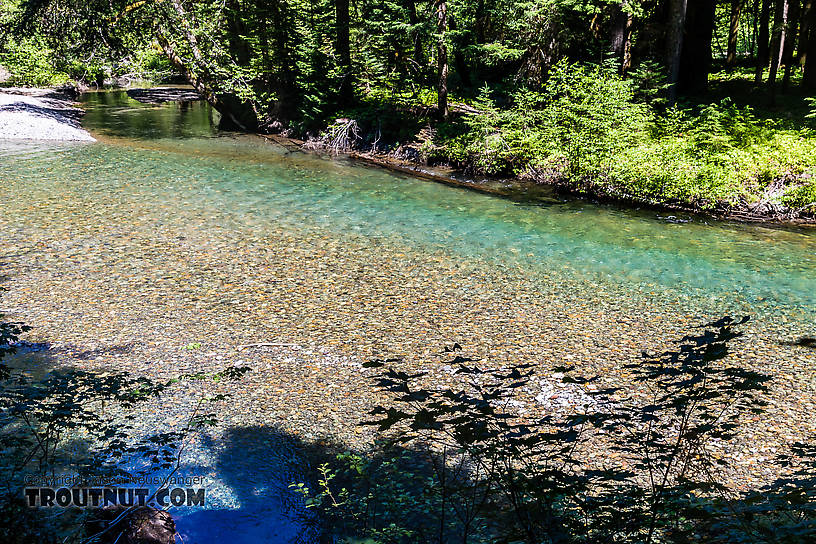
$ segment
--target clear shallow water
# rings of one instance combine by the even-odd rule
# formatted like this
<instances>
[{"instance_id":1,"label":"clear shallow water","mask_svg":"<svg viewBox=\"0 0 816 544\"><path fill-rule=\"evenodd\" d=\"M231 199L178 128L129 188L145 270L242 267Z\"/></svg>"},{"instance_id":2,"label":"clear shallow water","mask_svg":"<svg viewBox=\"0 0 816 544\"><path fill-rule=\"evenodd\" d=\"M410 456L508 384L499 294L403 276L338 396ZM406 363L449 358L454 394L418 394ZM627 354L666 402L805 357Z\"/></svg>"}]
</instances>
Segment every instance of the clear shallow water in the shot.
<instances>
[{"instance_id":1,"label":"clear shallow water","mask_svg":"<svg viewBox=\"0 0 816 544\"><path fill-rule=\"evenodd\" d=\"M38 332L49 326L53 338L86 344L104 332L106 344L135 340L145 352L124 355L119 364L145 358L143 372L160 368L169 354L152 346L150 341L177 347L196 341L224 343L226 356L235 356L234 340L215 336L258 325L257 340L286 338L305 315L326 323L303 334L316 337L330 328L349 338L353 354L365 351L353 331L378 320L366 333L401 328L417 350L430 334L416 326L413 314L450 305L452 311L429 314L452 335L452 322L485 337L496 350L531 343L544 363L563 352L587 362L613 357L600 343L619 341L637 354L648 339L616 318L632 315L660 331L665 317L750 313L760 329L745 352L788 373L778 387L779 410L768 418L788 430L812 420L812 358L775 343L781 337L812 333L816 294L816 233L700 220L677 224L657 218L660 214L622 210L573 201L531 205L289 150L256 137L217 133L210 110L201 104L148 106L129 100L120 92L88 95L85 124L100 141L95 144L0 142L0 259L25 261L22 274L11 293L22 307L31 299L55 300L54 307L30 304ZM269 444L218 457L219 440L187 468L190 475L208 474L208 511L175 512L186 542L285 542L297 529L282 516L280 505L262 500L264 487L278 475L268 462ZM343 406L317 383L261 370L251 393L241 397L241 405L258 421L289 421L295 428L322 415L307 411L323 396ZM329 274L331 266L347 266L350 276L413 284L395 299L407 310L389 309L389 301L374 301L356 314L324 311L349 302L345 289L370 297L395 288L374 289L330 276L324 282L305 280L303 290L285 294L306 272ZM462 304L410 305L412 297L456 281L472 291ZM303 242L304 253L332 246L319 267L291 262L308 256L273 245L276 240ZM271 280L275 294L248 295L219 281L226 276L231 282ZM410 272L414 263L441 255L438 277L415 278ZM358 264L376 253L394 261L372 260L384 273L363 275ZM171 365L206 364L209 353L191 361L192 351L171 355ZM283 270L256 272L233 264L244 257L261 268L270 261ZM257 309L269 299L283 306L267 313ZM542 305L523 299L531 283ZM314 397L288 396L296 387L314 391ZM319 377L342 375L342 368L330 365ZM345 260L331 254L338 246L354 254ZM262 254L271 247L285 256L275 261ZM260 321L280 318L281 325L260 325ZM223 315L247 319L227 325ZM513 294L519 276L529 283ZM229 421L247 426L240 413ZM259 427L249 426L248 431L254 441ZM178 256L189 249L189 263ZM581 332L594 333L584 344ZM467 263L460 271L449 263ZM174 248L173 239L188 238Z\"/></svg>"},{"instance_id":2,"label":"clear shallow water","mask_svg":"<svg viewBox=\"0 0 816 544\"><path fill-rule=\"evenodd\" d=\"M399 243L423 251L444 250L472 262L521 268L534 280L537 271L558 271L558 275L584 281L590 289L596 282L637 293L661 291L690 305L713 302L724 311L747 311L763 315L793 311L797 321L811 322L816 301L816 232L691 219L687 224L659 219L660 213L630 211L573 201L540 205L529 205L357 165L341 160L328 160L286 149L257 137L218 133L213 127L213 112L202 103L146 106L127 98L122 92L88 94L84 104L88 112L83 124L101 140L95 144L2 143L0 153L4 185L14 190L25 185L25 191L48 192L53 201L71 201L96 209L107 209L114 215L136 206L165 210L164 225L173 224L173 209L217 209L238 226L259 230L283 228L368 237L380 244Z\"/></svg>"}]
</instances>

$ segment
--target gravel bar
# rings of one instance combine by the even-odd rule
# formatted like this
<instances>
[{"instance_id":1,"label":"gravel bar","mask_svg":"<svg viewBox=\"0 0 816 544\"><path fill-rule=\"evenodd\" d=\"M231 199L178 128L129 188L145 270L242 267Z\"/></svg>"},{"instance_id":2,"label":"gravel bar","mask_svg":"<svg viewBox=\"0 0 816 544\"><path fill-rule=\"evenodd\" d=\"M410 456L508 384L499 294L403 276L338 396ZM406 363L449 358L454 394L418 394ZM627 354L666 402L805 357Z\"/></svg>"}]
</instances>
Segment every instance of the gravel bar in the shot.
<instances>
[{"instance_id":1,"label":"gravel bar","mask_svg":"<svg viewBox=\"0 0 816 544\"><path fill-rule=\"evenodd\" d=\"M53 141L96 141L87 131L81 128L80 123L83 111L73 106L69 96L65 93L57 90L41 89L10 89L0 92L0 139L48 140Z\"/></svg>"}]
</instances>

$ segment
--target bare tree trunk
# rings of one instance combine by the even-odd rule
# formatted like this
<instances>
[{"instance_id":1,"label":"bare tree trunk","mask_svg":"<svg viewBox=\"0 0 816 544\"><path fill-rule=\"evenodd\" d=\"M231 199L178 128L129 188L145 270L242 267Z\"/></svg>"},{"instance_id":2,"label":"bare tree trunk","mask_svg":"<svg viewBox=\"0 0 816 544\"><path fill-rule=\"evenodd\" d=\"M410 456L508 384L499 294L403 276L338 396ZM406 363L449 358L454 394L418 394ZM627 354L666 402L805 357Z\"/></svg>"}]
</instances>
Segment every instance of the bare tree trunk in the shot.
<instances>
[{"instance_id":1,"label":"bare tree trunk","mask_svg":"<svg viewBox=\"0 0 816 544\"><path fill-rule=\"evenodd\" d=\"M191 28L188 15L182 5L180 0L171 0L171 4L178 15L178 26L182 31L193 56L196 64L201 71L204 72L208 69L204 61L203 57L194 32Z\"/></svg>"},{"instance_id":2,"label":"bare tree trunk","mask_svg":"<svg viewBox=\"0 0 816 544\"><path fill-rule=\"evenodd\" d=\"M669 76L669 103L672 104L676 103L677 95L677 85L679 81L680 69L680 59L682 51L685 19L687 6L687 0L670 0L669 15L669 21L666 45L667 45L666 57Z\"/></svg>"},{"instance_id":3,"label":"bare tree trunk","mask_svg":"<svg viewBox=\"0 0 816 544\"><path fill-rule=\"evenodd\" d=\"M611 17L612 21L610 36L610 49L617 59L622 58L625 39L627 17L627 13L623 10L623 4L612 7L613 12Z\"/></svg>"},{"instance_id":4,"label":"bare tree trunk","mask_svg":"<svg viewBox=\"0 0 816 544\"><path fill-rule=\"evenodd\" d=\"M802 67L806 65L807 54L809 43L811 24L811 11L814 9L813 0L805 0L802 6L800 18L799 38L796 50L798 64Z\"/></svg>"},{"instance_id":5,"label":"bare tree trunk","mask_svg":"<svg viewBox=\"0 0 816 544\"><path fill-rule=\"evenodd\" d=\"M449 70L448 55L446 39L446 33L448 24L447 11L447 4L446 0L437 0L436 5L437 26L438 40L437 50L438 62L438 82L437 86L438 94L438 115L441 120L446 120L449 114L448 103L448 74Z\"/></svg>"},{"instance_id":6,"label":"bare tree trunk","mask_svg":"<svg viewBox=\"0 0 816 544\"><path fill-rule=\"evenodd\" d=\"M627 19L626 27L623 50L623 56L621 62L621 73L625 75L628 70L632 68L632 39L634 23L634 19L632 14L628 14Z\"/></svg>"},{"instance_id":7,"label":"bare tree trunk","mask_svg":"<svg viewBox=\"0 0 816 544\"><path fill-rule=\"evenodd\" d=\"M787 27L788 4L788 0L777 0L774 16L773 38L771 42L770 61L771 61L768 79L768 86L770 91L772 103L775 99L777 73L782 60Z\"/></svg>"},{"instance_id":8,"label":"bare tree trunk","mask_svg":"<svg viewBox=\"0 0 816 544\"><path fill-rule=\"evenodd\" d=\"M740 19L745 0L731 0L731 6L729 30L726 63L728 67L733 67L736 62L737 44Z\"/></svg>"},{"instance_id":9,"label":"bare tree trunk","mask_svg":"<svg viewBox=\"0 0 816 544\"><path fill-rule=\"evenodd\" d=\"M235 114L234 107L239 105L225 103L226 96L217 94L211 85L210 71L199 45L194 31L190 23L190 19L180 0L171 0L170 4L178 17L176 21L168 21L167 24L175 26L180 31L193 58L191 62L181 58L161 22L154 27L154 34L170 63L184 74L185 78L210 105L225 117L231 121L233 125L243 130L255 130L257 121L252 119L253 114L245 117L249 119L248 122L241 122Z\"/></svg>"},{"instance_id":10,"label":"bare tree trunk","mask_svg":"<svg viewBox=\"0 0 816 544\"><path fill-rule=\"evenodd\" d=\"M704 91L708 85L708 76L711 68L712 56L712 42L715 19L716 0L695 0L687 5L684 28L685 34L683 41L680 59L680 70L678 83L679 91L695 93Z\"/></svg>"},{"instance_id":11,"label":"bare tree trunk","mask_svg":"<svg viewBox=\"0 0 816 544\"><path fill-rule=\"evenodd\" d=\"M613 24L610 36L611 46L611 50L614 54L623 75L631 66L631 46L633 23L633 17L631 13L627 13L623 8L623 4L614 7Z\"/></svg>"},{"instance_id":12,"label":"bare tree trunk","mask_svg":"<svg viewBox=\"0 0 816 544\"><path fill-rule=\"evenodd\" d=\"M759 22L758 39L755 79L755 84L761 84L764 70L768 65L770 49L769 50L770 34L770 16L771 0L762 0Z\"/></svg>"}]
</instances>

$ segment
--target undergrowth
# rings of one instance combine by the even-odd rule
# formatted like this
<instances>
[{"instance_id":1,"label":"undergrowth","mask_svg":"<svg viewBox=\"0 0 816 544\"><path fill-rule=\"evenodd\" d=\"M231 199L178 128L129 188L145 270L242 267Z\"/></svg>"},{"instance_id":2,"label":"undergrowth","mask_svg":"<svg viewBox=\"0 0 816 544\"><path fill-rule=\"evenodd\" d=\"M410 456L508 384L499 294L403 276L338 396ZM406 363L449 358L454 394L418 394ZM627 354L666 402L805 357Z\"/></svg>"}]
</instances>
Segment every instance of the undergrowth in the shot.
<instances>
[{"instance_id":1,"label":"undergrowth","mask_svg":"<svg viewBox=\"0 0 816 544\"><path fill-rule=\"evenodd\" d=\"M508 108L497 108L485 87L476 103L479 112L464 117L459 135L440 129L435 144L436 159L467 165L475 173L489 175L516 175L559 184L575 191L656 203L682 203L705 209L775 198L779 203L805 207L814 202L812 185L806 184L816 165L816 138L810 126L759 117L750 106L739 106L727 98L707 105L666 108L642 98L643 90L636 79L625 79L606 67L560 63L556 65L542 91L517 90ZM766 189L777 181L785 187L769 196Z\"/></svg>"}]
</instances>

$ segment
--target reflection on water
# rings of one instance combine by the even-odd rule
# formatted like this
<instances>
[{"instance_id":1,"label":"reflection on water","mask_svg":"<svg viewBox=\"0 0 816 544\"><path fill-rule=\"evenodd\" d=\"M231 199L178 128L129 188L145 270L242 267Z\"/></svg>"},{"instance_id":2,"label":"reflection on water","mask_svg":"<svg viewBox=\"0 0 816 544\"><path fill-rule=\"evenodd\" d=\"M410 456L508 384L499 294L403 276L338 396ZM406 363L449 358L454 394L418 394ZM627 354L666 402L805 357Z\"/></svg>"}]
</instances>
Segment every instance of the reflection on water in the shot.
<instances>
[{"instance_id":1,"label":"reflection on water","mask_svg":"<svg viewBox=\"0 0 816 544\"><path fill-rule=\"evenodd\" d=\"M96 133L105 136L139 139L210 137L216 134L214 119L218 116L204 101L173 103L166 103L162 105L143 104L131 99L122 91L86 93L82 99L86 114L82 124Z\"/></svg>"}]
</instances>

